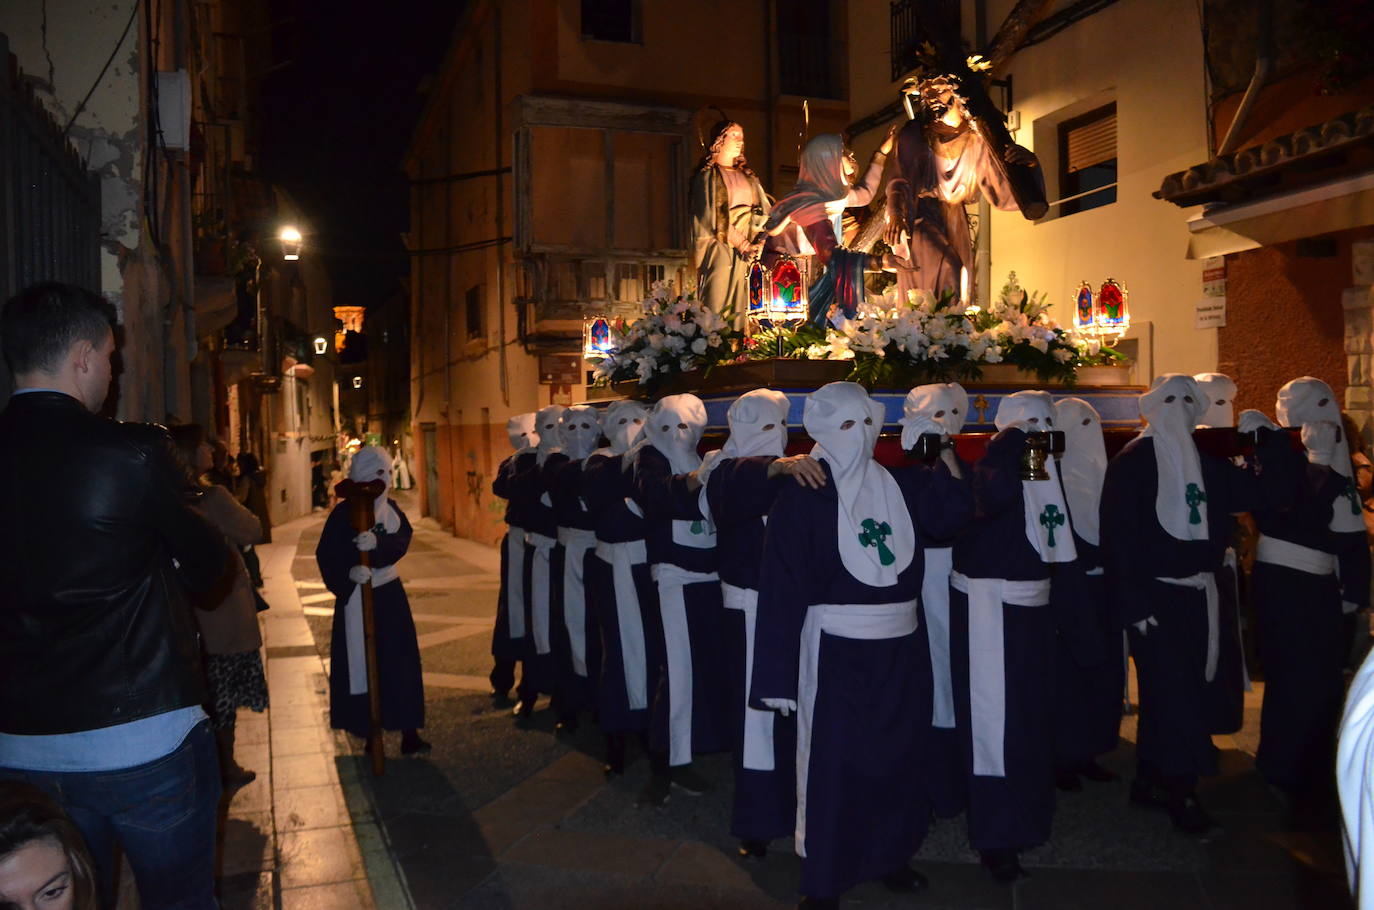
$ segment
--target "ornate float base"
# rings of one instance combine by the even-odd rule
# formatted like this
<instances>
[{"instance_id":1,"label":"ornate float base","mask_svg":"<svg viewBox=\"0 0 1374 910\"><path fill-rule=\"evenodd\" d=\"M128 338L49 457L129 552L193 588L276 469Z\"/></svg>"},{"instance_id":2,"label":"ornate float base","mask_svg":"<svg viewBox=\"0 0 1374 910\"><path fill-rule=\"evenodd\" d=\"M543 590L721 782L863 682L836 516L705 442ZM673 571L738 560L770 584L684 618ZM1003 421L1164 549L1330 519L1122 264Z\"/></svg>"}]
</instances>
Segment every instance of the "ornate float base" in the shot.
<instances>
[{"instance_id":1,"label":"ornate float base","mask_svg":"<svg viewBox=\"0 0 1374 910\"><path fill-rule=\"evenodd\" d=\"M641 398L647 400L688 392L698 395L707 407L709 434L727 431L726 414L731 403L741 394L761 387L786 392L791 402L789 425L801 427L803 402L807 394L827 383L844 379L852 369L850 361L771 359L716 366L705 375L695 372L676 375L658 386L651 397L635 381L588 389L588 401L594 404L624 398ZM999 400L1014 392L1030 389L1044 389L1059 397L1079 397L1091 403L1102 417L1104 427L1131 427L1139 425L1138 397L1145 389L1128 385L1129 369L1124 367L1089 367L1078 370L1077 384L1071 387L1058 383L1047 383L1008 364L984 365L980 381L962 383L970 394L970 413L966 432L991 432ZM909 388L874 388L870 394L885 405L887 429L894 429L902 414L902 402Z\"/></svg>"}]
</instances>

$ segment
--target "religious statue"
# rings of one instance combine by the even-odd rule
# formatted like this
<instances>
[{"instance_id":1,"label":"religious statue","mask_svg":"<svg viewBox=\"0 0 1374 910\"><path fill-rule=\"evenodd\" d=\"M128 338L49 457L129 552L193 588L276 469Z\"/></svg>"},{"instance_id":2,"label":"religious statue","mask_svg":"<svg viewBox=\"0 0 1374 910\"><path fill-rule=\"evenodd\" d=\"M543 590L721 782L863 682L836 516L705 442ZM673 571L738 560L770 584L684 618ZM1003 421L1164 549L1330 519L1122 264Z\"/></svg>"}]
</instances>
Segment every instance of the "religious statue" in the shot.
<instances>
[{"instance_id":1,"label":"religious statue","mask_svg":"<svg viewBox=\"0 0 1374 910\"><path fill-rule=\"evenodd\" d=\"M757 259L762 247L762 231L769 212L769 199L744 155L744 131L738 123L723 119L714 126L702 161L692 179L690 187L694 258L697 271L697 294L706 306L718 313L731 313L738 317L746 311L748 300L747 280L751 262Z\"/></svg>"},{"instance_id":2,"label":"religious statue","mask_svg":"<svg viewBox=\"0 0 1374 910\"><path fill-rule=\"evenodd\" d=\"M901 299L915 288L938 294L951 290L963 301L971 300L974 266L972 237L965 207L983 197L1000 210L1022 210L1030 219L1044 214L1043 175L1033 152L1007 141L999 158L981 121L971 114L957 78L945 75L910 81L904 90L911 119L901 129L897 139L896 175L887 185L887 241L898 261L896 271Z\"/></svg>"},{"instance_id":3,"label":"religious statue","mask_svg":"<svg viewBox=\"0 0 1374 910\"><path fill-rule=\"evenodd\" d=\"M829 319L853 318L864 295L864 270L880 270L883 264L877 257L845 248L841 218L846 208L866 206L874 197L897 133L894 127L870 161L861 183L851 184L857 172L857 162L839 134L822 134L812 139L802 153L798 180L792 192L777 202L768 220L767 260L787 255L811 257L808 322L821 327Z\"/></svg>"}]
</instances>

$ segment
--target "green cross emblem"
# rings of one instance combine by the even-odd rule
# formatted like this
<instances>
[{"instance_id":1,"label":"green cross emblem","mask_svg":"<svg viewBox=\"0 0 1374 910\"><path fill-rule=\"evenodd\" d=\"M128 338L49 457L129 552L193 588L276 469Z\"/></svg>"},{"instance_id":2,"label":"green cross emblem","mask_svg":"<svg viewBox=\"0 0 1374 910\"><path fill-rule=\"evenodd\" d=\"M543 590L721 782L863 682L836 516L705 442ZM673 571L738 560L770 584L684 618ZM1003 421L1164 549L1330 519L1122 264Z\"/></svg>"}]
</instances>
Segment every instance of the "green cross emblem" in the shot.
<instances>
[{"instance_id":1,"label":"green cross emblem","mask_svg":"<svg viewBox=\"0 0 1374 910\"><path fill-rule=\"evenodd\" d=\"M1066 515L1060 511L1056 504L1047 504L1039 517L1039 523L1048 529L1048 546L1052 548L1056 546L1055 533L1055 528L1064 525L1066 521Z\"/></svg>"},{"instance_id":2,"label":"green cross emblem","mask_svg":"<svg viewBox=\"0 0 1374 910\"><path fill-rule=\"evenodd\" d=\"M1353 478L1347 478L1346 488L1343 494L1349 501L1352 514L1357 515L1361 514L1361 504L1355 482Z\"/></svg>"},{"instance_id":3,"label":"green cross emblem","mask_svg":"<svg viewBox=\"0 0 1374 910\"><path fill-rule=\"evenodd\" d=\"M1202 518L1199 506L1207 501L1207 497L1204 491L1195 483L1187 483L1185 499L1190 510L1189 517L1189 524L1201 524Z\"/></svg>"},{"instance_id":4,"label":"green cross emblem","mask_svg":"<svg viewBox=\"0 0 1374 910\"><path fill-rule=\"evenodd\" d=\"M895 556L884 542L891 533L891 527L887 522L878 523L875 519L869 518L860 523L865 530L856 536L863 547L877 547L881 564L885 566L893 564L895 560Z\"/></svg>"},{"instance_id":5,"label":"green cross emblem","mask_svg":"<svg viewBox=\"0 0 1374 910\"><path fill-rule=\"evenodd\" d=\"M702 520L695 520L691 523L690 532L695 535L699 535L704 533L704 528Z\"/></svg>"}]
</instances>

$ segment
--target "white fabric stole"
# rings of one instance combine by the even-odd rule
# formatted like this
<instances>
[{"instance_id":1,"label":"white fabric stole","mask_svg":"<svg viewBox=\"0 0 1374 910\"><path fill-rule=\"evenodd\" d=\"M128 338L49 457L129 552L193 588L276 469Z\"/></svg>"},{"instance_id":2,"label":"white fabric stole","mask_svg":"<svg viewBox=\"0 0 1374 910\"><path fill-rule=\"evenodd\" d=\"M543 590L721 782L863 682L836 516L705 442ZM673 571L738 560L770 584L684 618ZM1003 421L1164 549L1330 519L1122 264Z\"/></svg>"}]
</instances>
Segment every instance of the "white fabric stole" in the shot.
<instances>
[{"instance_id":1,"label":"white fabric stole","mask_svg":"<svg viewBox=\"0 0 1374 910\"><path fill-rule=\"evenodd\" d=\"M633 573L633 566L647 562L645 542L641 540L616 543L598 541L595 545L595 554L611 567L613 581L618 631L622 654L622 663L628 706L631 710L644 710L648 707L647 686L647 659L643 619Z\"/></svg>"},{"instance_id":2,"label":"white fabric stole","mask_svg":"<svg viewBox=\"0 0 1374 910\"><path fill-rule=\"evenodd\" d=\"M1210 572L1201 572L1190 576L1178 578L1170 577L1157 577L1158 582L1205 591L1208 635L1204 678L1209 683L1215 678L1219 656L1219 611L1220 607L1219 590L1216 583L1215 574Z\"/></svg>"},{"instance_id":3,"label":"white fabric stole","mask_svg":"<svg viewBox=\"0 0 1374 910\"><path fill-rule=\"evenodd\" d=\"M915 632L919 625L918 600L883 604L818 604L809 606L802 631L799 657L796 772L797 810L795 832L795 848L798 855L805 858L806 815L812 730L820 670L820 651L823 634L855 640L884 640L902 638Z\"/></svg>"},{"instance_id":4,"label":"white fabric stole","mask_svg":"<svg viewBox=\"0 0 1374 910\"><path fill-rule=\"evenodd\" d=\"M589 530L559 526L558 531L558 543L564 547L563 592L564 623L569 636L572 666L576 675L586 678L588 674L586 655L587 632L586 613L586 598L584 578L584 562L586 553L596 546L595 532Z\"/></svg>"},{"instance_id":5,"label":"white fabric stole","mask_svg":"<svg viewBox=\"0 0 1374 910\"><path fill-rule=\"evenodd\" d=\"M1065 494L1054 458L1049 456L1044 467L1050 476L1049 480L1034 481L1022 480L1024 524L1027 539L1045 563L1068 563L1078 558Z\"/></svg>"},{"instance_id":6,"label":"white fabric stole","mask_svg":"<svg viewBox=\"0 0 1374 910\"><path fill-rule=\"evenodd\" d=\"M513 640L524 638L526 632L525 619L524 565L525 559L525 545L527 532L522 528L513 525L508 527L505 543L507 559L506 566L506 599L508 614L509 637Z\"/></svg>"},{"instance_id":7,"label":"white fabric stole","mask_svg":"<svg viewBox=\"0 0 1374 910\"><path fill-rule=\"evenodd\" d=\"M550 628L551 568L551 552L557 540L534 532L526 531L526 540L533 548L530 592L532 633L537 656L551 653Z\"/></svg>"},{"instance_id":8,"label":"white fabric stole","mask_svg":"<svg viewBox=\"0 0 1374 910\"><path fill-rule=\"evenodd\" d=\"M973 772L975 776L1005 777L1006 688L1005 669L1004 604L1028 607L1043 607L1049 603L1050 579L1021 581L996 578L970 578L958 572L951 572L950 585L968 597L970 723L973 745Z\"/></svg>"},{"instance_id":9,"label":"white fabric stole","mask_svg":"<svg viewBox=\"0 0 1374 910\"><path fill-rule=\"evenodd\" d=\"M1363 662L1350 686L1339 729L1336 763L1345 863L1349 886L1358 899L1361 908L1368 908L1374 895L1374 818L1374 651Z\"/></svg>"},{"instance_id":10,"label":"white fabric stole","mask_svg":"<svg viewBox=\"0 0 1374 910\"><path fill-rule=\"evenodd\" d=\"M925 614L934 685L932 727L951 730L956 727L950 654L950 599L949 588L952 569L952 547L924 549L924 572L921 596Z\"/></svg>"},{"instance_id":11,"label":"white fabric stole","mask_svg":"<svg viewBox=\"0 0 1374 910\"><path fill-rule=\"evenodd\" d=\"M1255 557L1257 561L1285 567L1315 575L1332 575L1337 573L1337 557L1332 554L1304 546L1279 538L1262 535L1258 538Z\"/></svg>"},{"instance_id":12,"label":"white fabric stole","mask_svg":"<svg viewBox=\"0 0 1374 910\"><path fill-rule=\"evenodd\" d=\"M668 720L669 734L669 765L675 767L690 764L692 759L693 663L684 589L687 585L697 583L719 583L718 574L690 571L669 563L659 563L652 566L652 576L657 584L666 653L670 707Z\"/></svg>"},{"instance_id":13,"label":"white fabric stole","mask_svg":"<svg viewBox=\"0 0 1374 910\"><path fill-rule=\"evenodd\" d=\"M744 702L744 739L742 765L746 770L775 771L774 740L774 722L776 714L773 710L759 710L749 706L749 689L754 663L758 594L756 589L738 587L722 582L723 606L743 613L745 631Z\"/></svg>"},{"instance_id":14,"label":"white fabric stole","mask_svg":"<svg viewBox=\"0 0 1374 910\"><path fill-rule=\"evenodd\" d=\"M355 585L344 606L345 634L348 660L349 692L353 695L366 693L368 689L365 638L362 603L362 585ZM371 584L374 589L397 580L399 575L397 564L373 569Z\"/></svg>"}]
</instances>

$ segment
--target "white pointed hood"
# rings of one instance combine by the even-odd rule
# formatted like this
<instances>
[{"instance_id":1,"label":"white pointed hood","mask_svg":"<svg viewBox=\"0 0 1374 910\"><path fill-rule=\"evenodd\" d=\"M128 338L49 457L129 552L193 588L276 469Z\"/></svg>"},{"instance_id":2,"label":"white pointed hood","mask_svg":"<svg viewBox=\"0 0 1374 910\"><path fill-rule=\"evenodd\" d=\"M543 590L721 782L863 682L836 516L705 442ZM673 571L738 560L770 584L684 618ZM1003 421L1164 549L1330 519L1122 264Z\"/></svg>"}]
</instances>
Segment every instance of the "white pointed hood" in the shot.
<instances>
[{"instance_id":1,"label":"white pointed hood","mask_svg":"<svg viewBox=\"0 0 1374 910\"><path fill-rule=\"evenodd\" d=\"M622 400L614 402L601 411L599 416L602 435L608 440L609 444L606 454L617 455L624 454L640 439L649 410L643 403L631 400Z\"/></svg>"},{"instance_id":2,"label":"white pointed hood","mask_svg":"<svg viewBox=\"0 0 1374 910\"><path fill-rule=\"evenodd\" d=\"M1329 452L1330 467L1347 480L1346 498L1334 504L1330 530L1345 533L1365 530L1359 497L1354 481L1348 441L1345 437L1340 405L1329 385L1322 380L1312 377L1302 377L1285 384L1279 391L1276 404L1277 423L1285 427L1304 426L1323 421L1333 423L1338 429L1338 438L1333 451Z\"/></svg>"},{"instance_id":3,"label":"white pointed hood","mask_svg":"<svg viewBox=\"0 0 1374 910\"><path fill-rule=\"evenodd\" d=\"M1055 405L1055 426L1066 435L1065 452L1058 464L1075 532L1086 542L1097 545L1100 539L1099 520L1100 502L1106 467L1108 463L1100 416L1090 403L1082 399L1072 397L1059 400Z\"/></svg>"},{"instance_id":4,"label":"white pointed hood","mask_svg":"<svg viewBox=\"0 0 1374 910\"><path fill-rule=\"evenodd\" d=\"M1045 465L1050 480L1036 481L1022 480L1025 532L1028 540L1046 563L1069 562L1077 557L1070 515L1055 458L1047 457ZM1046 432L1055 430L1055 407L1052 396L1046 392L1029 390L1011 394L1000 401L994 422L999 431L1015 425L1029 432Z\"/></svg>"},{"instance_id":5,"label":"white pointed hood","mask_svg":"<svg viewBox=\"0 0 1374 910\"><path fill-rule=\"evenodd\" d=\"M535 430L536 414L531 412L512 416L507 420L507 431L510 444L515 451L519 452L536 447L539 436Z\"/></svg>"},{"instance_id":6,"label":"white pointed hood","mask_svg":"<svg viewBox=\"0 0 1374 910\"><path fill-rule=\"evenodd\" d=\"M969 398L967 392L960 384L951 382L922 385L912 389L904 399L903 408L901 446L905 451L915 447L917 438L923 433L930 432L929 421L934 421L942 435L952 436L961 432L967 419Z\"/></svg>"},{"instance_id":7,"label":"white pointed hood","mask_svg":"<svg viewBox=\"0 0 1374 910\"><path fill-rule=\"evenodd\" d=\"M917 545L914 524L899 486L889 472L874 460L873 452L885 414L882 404L872 400L862 386L849 382L831 382L807 397L804 412L804 427L816 444L811 454L830 465L838 499L837 529L840 557L847 571L857 580L873 587L895 586L900 575L913 561Z\"/></svg>"},{"instance_id":8,"label":"white pointed hood","mask_svg":"<svg viewBox=\"0 0 1374 910\"><path fill-rule=\"evenodd\" d=\"M601 431L596 409L587 405L576 405L566 409L560 420L559 429L562 451L572 460L581 461L588 457L596 448L601 436Z\"/></svg>"},{"instance_id":9,"label":"white pointed hood","mask_svg":"<svg viewBox=\"0 0 1374 910\"><path fill-rule=\"evenodd\" d=\"M1201 470L1200 457L1191 433L1211 402L1191 375L1174 373L1156 377L1149 391L1140 397L1140 413L1149 424L1140 437L1152 439L1157 463L1158 485L1156 503L1156 517L1167 533L1179 540L1206 540L1209 535L1206 489Z\"/></svg>"},{"instance_id":10,"label":"white pointed hood","mask_svg":"<svg viewBox=\"0 0 1374 910\"><path fill-rule=\"evenodd\" d=\"M1199 420L1197 427L1236 427L1234 402L1237 392L1236 382L1222 373L1209 372L1196 374L1194 378L1202 391L1209 399L1209 407Z\"/></svg>"},{"instance_id":11,"label":"white pointed hood","mask_svg":"<svg viewBox=\"0 0 1374 910\"><path fill-rule=\"evenodd\" d=\"M646 421L643 437L646 445L651 446L666 457L674 474L685 474L696 470L701 464L698 446L706 425L707 418L704 403L696 396L689 393L665 397L657 402ZM672 520L672 539L677 545L702 549L715 547L716 531L709 521Z\"/></svg>"},{"instance_id":12,"label":"white pointed hood","mask_svg":"<svg viewBox=\"0 0 1374 910\"><path fill-rule=\"evenodd\" d=\"M384 490L374 501L374 522L383 526L388 533L396 533L400 526L399 517L391 506L386 491L391 486L391 456L383 449L373 444L360 449L350 460L348 475L350 480L359 483L368 483L379 479L384 485Z\"/></svg>"},{"instance_id":13,"label":"white pointed hood","mask_svg":"<svg viewBox=\"0 0 1374 910\"><path fill-rule=\"evenodd\" d=\"M559 405L551 405L540 409L536 414L536 425L535 430L539 437L536 449L537 462L542 465L551 452L560 450L562 441L559 430L559 425L566 407Z\"/></svg>"}]
</instances>

